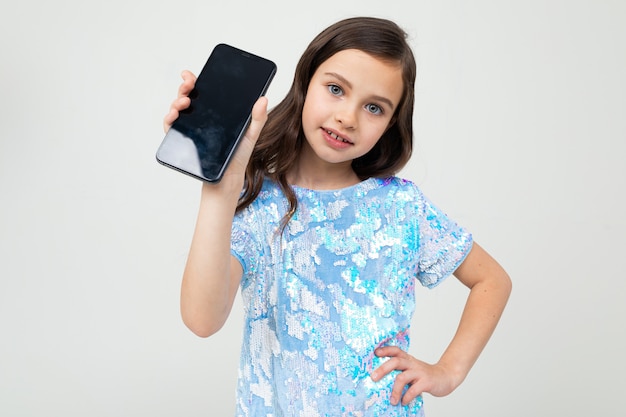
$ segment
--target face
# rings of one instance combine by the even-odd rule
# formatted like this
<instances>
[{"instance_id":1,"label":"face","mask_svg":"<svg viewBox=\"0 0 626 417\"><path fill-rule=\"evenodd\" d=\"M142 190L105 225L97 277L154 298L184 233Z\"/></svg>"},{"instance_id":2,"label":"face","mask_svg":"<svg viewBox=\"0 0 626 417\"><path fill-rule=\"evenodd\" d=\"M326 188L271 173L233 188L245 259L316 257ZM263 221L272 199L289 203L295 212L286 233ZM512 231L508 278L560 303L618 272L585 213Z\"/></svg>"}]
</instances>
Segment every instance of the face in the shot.
<instances>
[{"instance_id":1,"label":"face","mask_svg":"<svg viewBox=\"0 0 626 417\"><path fill-rule=\"evenodd\" d=\"M306 138L301 163L315 163L331 168L337 166L350 167L351 161L369 152L390 125L403 93L402 70L399 64L383 61L359 50L351 49L338 52L321 64L312 77L307 92L302 115L303 130Z\"/></svg>"}]
</instances>

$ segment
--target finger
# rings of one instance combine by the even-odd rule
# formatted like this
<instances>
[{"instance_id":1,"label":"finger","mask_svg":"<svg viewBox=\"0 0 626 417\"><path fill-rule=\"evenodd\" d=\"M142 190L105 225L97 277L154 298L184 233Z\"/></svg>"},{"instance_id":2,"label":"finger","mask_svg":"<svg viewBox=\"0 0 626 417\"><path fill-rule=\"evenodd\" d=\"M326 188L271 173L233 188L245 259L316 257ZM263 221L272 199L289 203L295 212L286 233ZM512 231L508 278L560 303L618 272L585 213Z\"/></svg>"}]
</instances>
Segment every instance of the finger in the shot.
<instances>
[{"instance_id":1,"label":"finger","mask_svg":"<svg viewBox=\"0 0 626 417\"><path fill-rule=\"evenodd\" d=\"M188 97L180 97L173 101L170 108L169 112L164 116L163 124L165 132L167 132L176 119L179 117L180 111L187 109L190 105L191 101Z\"/></svg>"},{"instance_id":2,"label":"finger","mask_svg":"<svg viewBox=\"0 0 626 417\"><path fill-rule=\"evenodd\" d=\"M420 395L425 391L424 387L420 385L422 384L418 381L417 382L410 386L408 390L406 391L402 397L402 404L404 405L408 404Z\"/></svg>"},{"instance_id":3,"label":"finger","mask_svg":"<svg viewBox=\"0 0 626 417\"><path fill-rule=\"evenodd\" d=\"M408 354L398 347L396 346L383 346L385 347L380 347L375 350L375 354L379 357L385 357L392 358L385 362L370 374L370 376L374 381L378 381L394 370L404 370L407 368L401 364L408 358Z\"/></svg>"},{"instance_id":4,"label":"finger","mask_svg":"<svg viewBox=\"0 0 626 417\"><path fill-rule=\"evenodd\" d=\"M252 138L256 141L268 117L267 113L267 109L268 101L266 97L260 97L256 102L252 110L252 120L249 128L248 129L247 135Z\"/></svg>"},{"instance_id":5,"label":"finger","mask_svg":"<svg viewBox=\"0 0 626 417\"><path fill-rule=\"evenodd\" d=\"M242 165L246 166L261 131L267 120L267 106L268 102L265 97L260 97L252 108L252 116L250 124L240 145L235 157Z\"/></svg>"},{"instance_id":6,"label":"finger","mask_svg":"<svg viewBox=\"0 0 626 417\"><path fill-rule=\"evenodd\" d=\"M402 393L407 385L411 386L417 381L418 375L416 371L409 369L398 374L395 379L392 390L390 400L393 405L397 404L402 400L405 405L403 394Z\"/></svg>"},{"instance_id":7,"label":"finger","mask_svg":"<svg viewBox=\"0 0 626 417\"><path fill-rule=\"evenodd\" d=\"M370 374L370 376L374 381L378 381L386 376L390 373L397 369L401 366L399 359L395 358L391 358L383 363Z\"/></svg>"},{"instance_id":8,"label":"finger","mask_svg":"<svg viewBox=\"0 0 626 417\"><path fill-rule=\"evenodd\" d=\"M191 98L184 96L176 99L172 102L171 107L173 109L174 109L179 112L186 109L190 106L191 102Z\"/></svg>"},{"instance_id":9,"label":"finger","mask_svg":"<svg viewBox=\"0 0 626 417\"><path fill-rule=\"evenodd\" d=\"M171 108L170 109L170 110L165 116L163 120L163 126L165 133L167 133L171 127L173 123L178 117L179 113L175 109Z\"/></svg>"},{"instance_id":10,"label":"finger","mask_svg":"<svg viewBox=\"0 0 626 417\"><path fill-rule=\"evenodd\" d=\"M382 346L384 347L380 347L375 350L375 354L379 357L406 357L407 353L398 347L396 346Z\"/></svg>"},{"instance_id":11,"label":"finger","mask_svg":"<svg viewBox=\"0 0 626 417\"><path fill-rule=\"evenodd\" d=\"M180 111L187 109L190 105L191 100L188 96L195 86L195 83L197 78L192 72L185 70L180 74L183 81L179 87L177 97L171 104L169 112L164 116L163 123L164 131L167 133L174 122L179 116Z\"/></svg>"},{"instance_id":12,"label":"finger","mask_svg":"<svg viewBox=\"0 0 626 417\"><path fill-rule=\"evenodd\" d=\"M188 96L195 86L197 78L193 73L187 70L184 70L181 75L183 81L179 87L178 92L178 97L184 97Z\"/></svg>"},{"instance_id":13,"label":"finger","mask_svg":"<svg viewBox=\"0 0 626 417\"><path fill-rule=\"evenodd\" d=\"M195 81L197 78L195 75L195 74L188 70L183 70L181 73L181 77L184 81L188 81L189 80L195 83Z\"/></svg>"}]
</instances>

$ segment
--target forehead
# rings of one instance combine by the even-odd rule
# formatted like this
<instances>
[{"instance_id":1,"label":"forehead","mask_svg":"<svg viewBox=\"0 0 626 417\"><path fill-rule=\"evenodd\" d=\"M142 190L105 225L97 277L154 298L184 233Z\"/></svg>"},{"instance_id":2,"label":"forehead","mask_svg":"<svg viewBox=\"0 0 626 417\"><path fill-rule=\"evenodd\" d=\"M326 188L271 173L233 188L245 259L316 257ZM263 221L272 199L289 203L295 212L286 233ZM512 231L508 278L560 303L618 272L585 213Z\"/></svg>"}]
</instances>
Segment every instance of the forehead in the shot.
<instances>
[{"instance_id":1,"label":"forehead","mask_svg":"<svg viewBox=\"0 0 626 417\"><path fill-rule=\"evenodd\" d=\"M321 64L313 76L323 76L329 74L337 74L349 82L352 88L364 94L383 96L391 100L396 106L399 102L404 90L401 64L397 62L384 60L357 49L350 49L337 52Z\"/></svg>"}]
</instances>

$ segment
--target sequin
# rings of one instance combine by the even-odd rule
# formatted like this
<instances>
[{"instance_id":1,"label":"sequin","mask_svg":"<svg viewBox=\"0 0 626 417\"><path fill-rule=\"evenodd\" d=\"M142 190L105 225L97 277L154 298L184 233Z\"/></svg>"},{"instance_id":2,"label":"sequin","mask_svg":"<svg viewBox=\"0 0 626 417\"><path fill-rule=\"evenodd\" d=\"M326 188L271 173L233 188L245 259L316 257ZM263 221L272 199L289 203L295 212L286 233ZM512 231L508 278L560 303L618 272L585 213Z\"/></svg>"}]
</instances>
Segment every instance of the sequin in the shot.
<instances>
[{"instance_id":1,"label":"sequin","mask_svg":"<svg viewBox=\"0 0 626 417\"><path fill-rule=\"evenodd\" d=\"M434 287L457 268L471 248L473 237L429 201L413 183L394 177L386 179L369 179L354 186L335 191L316 191L294 187L299 202L298 209L282 236L276 234L288 204L279 187L269 179L265 181L262 192L252 205L235 216L230 250L240 261L244 270L241 291L245 312L244 332L237 392L237 416L297 416L301 417L380 416L419 416L423 413L421 396L405 406L392 406L389 400L397 370L376 383L368 375L387 359L374 356L376 347L392 345L408 351L411 318L415 307L414 289L416 278L423 286Z\"/></svg>"}]
</instances>

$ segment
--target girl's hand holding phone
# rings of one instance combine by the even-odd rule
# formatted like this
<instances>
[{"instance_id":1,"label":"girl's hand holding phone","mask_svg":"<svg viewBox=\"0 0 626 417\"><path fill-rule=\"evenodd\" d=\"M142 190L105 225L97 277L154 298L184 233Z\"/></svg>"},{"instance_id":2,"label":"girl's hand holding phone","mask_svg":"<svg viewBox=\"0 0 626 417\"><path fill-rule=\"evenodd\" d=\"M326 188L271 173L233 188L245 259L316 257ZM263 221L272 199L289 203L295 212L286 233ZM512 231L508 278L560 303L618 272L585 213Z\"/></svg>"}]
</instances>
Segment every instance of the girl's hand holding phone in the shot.
<instances>
[{"instance_id":1,"label":"girl's hand holding phone","mask_svg":"<svg viewBox=\"0 0 626 417\"><path fill-rule=\"evenodd\" d=\"M260 97L255 104L252 110L252 119L246 133L224 175L227 176L236 172L242 179L248 162L260 133L267 119L267 99L264 97ZM164 132L167 133L176 119L179 117L180 112L188 108L191 102L189 95L195 87L197 77L190 71L184 70L181 75L183 81L179 87L177 97L172 103L169 112L164 116L163 123Z\"/></svg>"},{"instance_id":2,"label":"girl's hand holding phone","mask_svg":"<svg viewBox=\"0 0 626 417\"><path fill-rule=\"evenodd\" d=\"M188 71L182 73L183 81L177 96L164 120L165 136L156 153L156 160L163 165L206 182L218 183L227 172L229 164L236 156L239 145L245 141L255 143L260 131L259 123L264 123L266 110L266 105L259 105L263 110L257 110L256 121L257 126L252 126L248 134L248 129L253 121L253 107L266 92L276 72L276 64L269 60L221 42L214 47L202 70L197 77ZM239 162L247 167L247 152L239 153ZM241 173L237 170L230 170L231 173Z\"/></svg>"}]
</instances>

